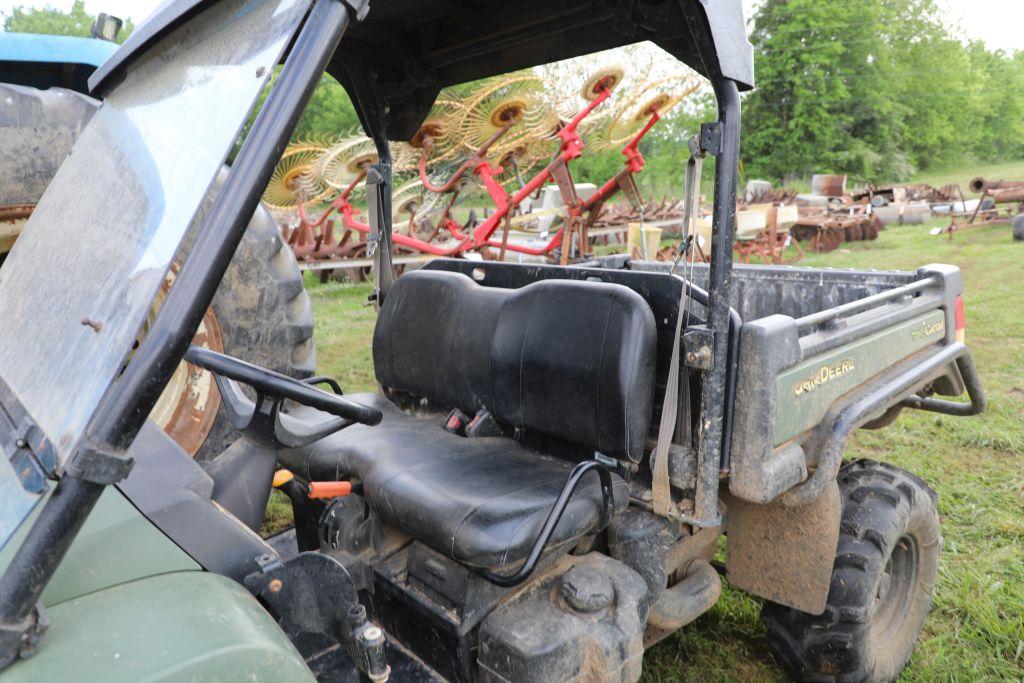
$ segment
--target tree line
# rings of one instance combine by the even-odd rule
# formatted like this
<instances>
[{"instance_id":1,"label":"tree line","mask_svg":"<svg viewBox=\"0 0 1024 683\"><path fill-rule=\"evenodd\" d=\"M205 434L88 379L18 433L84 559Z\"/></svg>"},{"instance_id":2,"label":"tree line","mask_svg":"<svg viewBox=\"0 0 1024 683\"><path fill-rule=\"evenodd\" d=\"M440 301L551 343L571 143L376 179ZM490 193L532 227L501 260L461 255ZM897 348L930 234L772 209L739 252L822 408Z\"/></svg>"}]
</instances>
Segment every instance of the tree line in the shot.
<instances>
[{"instance_id":1,"label":"tree line","mask_svg":"<svg viewBox=\"0 0 1024 683\"><path fill-rule=\"evenodd\" d=\"M747 174L777 179L800 177L815 172L847 173L864 181L905 180L919 170L967 162L1024 159L1024 50L1012 54L988 50L980 40L962 41L949 29L935 0L853 0L823 3L818 0L764 0L753 19L751 38L755 50L757 89L744 99L743 157Z\"/></svg>"}]
</instances>

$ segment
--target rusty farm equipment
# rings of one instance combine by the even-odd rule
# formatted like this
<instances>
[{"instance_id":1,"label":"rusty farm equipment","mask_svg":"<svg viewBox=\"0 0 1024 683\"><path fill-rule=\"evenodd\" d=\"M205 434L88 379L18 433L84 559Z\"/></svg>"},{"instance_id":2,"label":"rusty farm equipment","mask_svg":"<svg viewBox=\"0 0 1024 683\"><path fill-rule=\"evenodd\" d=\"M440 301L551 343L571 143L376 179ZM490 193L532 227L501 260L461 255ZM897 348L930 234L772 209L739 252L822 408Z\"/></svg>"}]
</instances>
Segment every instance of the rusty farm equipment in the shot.
<instances>
[{"instance_id":1,"label":"rusty farm equipment","mask_svg":"<svg viewBox=\"0 0 1024 683\"><path fill-rule=\"evenodd\" d=\"M552 102L551 89L531 70L485 81L468 94L444 93L409 142L392 144L396 191L392 218L401 227L393 235L397 267L437 256L502 259L507 255L567 263L587 256L592 239L621 233L629 219L657 220L678 218L679 201L645 202L634 180L645 164L638 145L668 110L697 89L696 81L688 74L648 80L645 69L630 83L621 68L613 66L599 70L578 89L581 101L572 114L565 101ZM330 144L309 141L294 143L286 150L263 199L277 212L284 237L304 269L321 271L324 278L335 268L357 277L369 264L372 227L360 215L360 190L377 158L372 142L363 136L349 136ZM589 145L598 150L619 149L624 157L623 169L599 187L587 192L573 181L570 165ZM474 209L463 223L456 220L455 211L468 194L491 204L480 219ZM553 194L553 208L535 210L543 193ZM612 206L606 202L621 191L629 204Z\"/></svg>"},{"instance_id":2,"label":"rusty farm equipment","mask_svg":"<svg viewBox=\"0 0 1024 683\"><path fill-rule=\"evenodd\" d=\"M790 234L795 242L807 242L810 252L819 253L831 252L845 242L877 239L879 232L885 226L872 209L876 208L867 198L856 202L846 190L846 175L815 174L812 178L812 191L810 195L798 194L795 199L799 207L799 215L790 229Z\"/></svg>"},{"instance_id":3,"label":"rusty farm equipment","mask_svg":"<svg viewBox=\"0 0 1024 683\"><path fill-rule=\"evenodd\" d=\"M1024 181L1002 180L989 180L982 177L976 177L969 182L968 186L971 191L980 194L977 206L971 211L951 212L951 222L944 231L951 240L957 230L968 227L977 227L994 225L1013 224L1013 238L1018 241L1024 240Z\"/></svg>"},{"instance_id":4,"label":"rusty farm equipment","mask_svg":"<svg viewBox=\"0 0 1024 683\"><path fill-rule=\"evenodd\" d=\"M801 215L790 230L792 236L798 242L806 241L812 253L822 253L834 251L844 242L850 242L876 239L883 228L880 220L875 216L866 212L862 209L850 209L847 213L830 212L813 215Z\"/></svg>"}]
</instances>

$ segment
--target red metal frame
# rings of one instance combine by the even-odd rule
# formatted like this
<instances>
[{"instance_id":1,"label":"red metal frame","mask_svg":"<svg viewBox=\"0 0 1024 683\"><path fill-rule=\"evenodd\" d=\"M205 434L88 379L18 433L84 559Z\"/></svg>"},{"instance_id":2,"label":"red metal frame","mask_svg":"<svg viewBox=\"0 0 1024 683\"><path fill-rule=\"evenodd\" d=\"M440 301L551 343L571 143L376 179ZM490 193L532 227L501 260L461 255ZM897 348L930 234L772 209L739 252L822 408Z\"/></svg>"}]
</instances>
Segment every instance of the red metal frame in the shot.
<instances>
[{"instance_id":1,"label":"red metal frame","mask_svg":"<svg viewBox=\"0 0 1024 683\"><path fill-rule=\"evenodd\" d=\"M510 195L496 179L502 172L502 168L493 166L486 160L486 152L512 125L507 125L496 133L474 156L462 164L452 177L441 186L434 186L426 176L425 162L427 153L426 148L419 164L421 179L428 190L439 192L451 191L459 180L470 168L481 180L497 210L472 231L457 248L455 252L437 254L446 255L487 247L496 247L531 255L546 255L561 246L564 228L560 228L548 243L540 247L530 247L492 239L506 216L552 177L556 167L567 164L581 155L584 145L577 129L581 122L611 95L611 88L606 88L557 133L561 142L559 154L514 194ZM428 253L436 253L436 246L418 239L415 248L420 248ZM456 231L447 228L455 235Z\"/></svg>"},{"instance_id":2,"label":"red metal frame","mask_svg":"<svg viewBox=\"0 0 1024 683\"><path fill-rule=\"evenodd\" d=\"M559 152L551 162L511 196L497 180L503 170L490 164L486 158L488 149L513 126L512 122L498 131L442 185L433 185L427 176L426 161L429 151L429 137L425 142L418 168L424 187L433 193L452 193L460 179L470 170L480 178L497 210L467 234L450 215L451 204L431 239L443 229L458 241L449 245L438 244L409 235L394 233L391 238L395 245L415 251L438 256L454 256L472 250L494 247L536 256L547 255L562 245L565 228L582 215L580 202L576 200L575 205L566 197L570 217L547 243L537 248L493 239L503 220L530 195L560 172L567 172L567 164L582 154L584 145L577 128L583 120L611 96L611 88L605 88L558 133L561 143ZM300 260L329 258L343 255L352 231L366 235L370 233L371 227L357 219L356 210L349 201L351 193L366 176L364 171L352 181L315 220L308 216L301 200L298 205L300 223L287 239ZM635 146L657 119L653 119L623 151L627 156L627 169L642 169L644 160ZM346 232L340 241L334 240L334 222L328 219L335 212L339 213ZM319 235L314 232L320 227Z\"/></svg>"}]
</instances>

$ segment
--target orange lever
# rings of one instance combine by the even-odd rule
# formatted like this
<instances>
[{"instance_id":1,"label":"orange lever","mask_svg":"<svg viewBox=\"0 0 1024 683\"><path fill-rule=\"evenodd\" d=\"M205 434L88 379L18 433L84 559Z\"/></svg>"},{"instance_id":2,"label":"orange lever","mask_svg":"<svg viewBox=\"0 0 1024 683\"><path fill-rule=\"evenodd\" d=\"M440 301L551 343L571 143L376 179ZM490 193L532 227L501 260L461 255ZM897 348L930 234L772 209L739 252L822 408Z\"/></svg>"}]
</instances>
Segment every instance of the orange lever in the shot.
<instances>
[{"instance_id":1,"label":"orange lever","mask_svg":"<svg viewBox=\"0 0 1024 683\"><path fill-rule=\"evenodd\" d=\"M294 479L293 473L286 469L276 471L273 477L272 486L275 488L279 488L283 486Z\"/></svg>"},{"instance_id":2,"label":"orange lever","mask_svg":"<svg viewBox=\"0 0 1024 683\"><path fill-rule=\"evenodd\" d=\"M352 482L344 481L335 481L333 482L309 482L308 487L308 498L313 499L327 499L348 496L352 490Z\"/></svg>"}]
</instances>

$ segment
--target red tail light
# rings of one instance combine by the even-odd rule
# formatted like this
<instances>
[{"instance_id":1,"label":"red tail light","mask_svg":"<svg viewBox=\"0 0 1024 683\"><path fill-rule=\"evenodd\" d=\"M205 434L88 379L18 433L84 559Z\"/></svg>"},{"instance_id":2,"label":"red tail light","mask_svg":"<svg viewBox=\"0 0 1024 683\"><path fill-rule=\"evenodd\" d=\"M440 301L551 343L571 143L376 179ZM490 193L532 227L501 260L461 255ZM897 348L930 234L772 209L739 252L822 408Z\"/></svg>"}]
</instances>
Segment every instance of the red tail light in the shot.
<instances>
[{"instance_id":1,"label":"red tail light","mask_svg":"<svg viewBox=\"0 0 1024 683\"><path fill-rule=\"evenodd\" d=\"M965 339L965 307L962 295L958 295L955 300L954 314L956 338L957 341L963 343Z\"/></svg>"}]
</instances>

